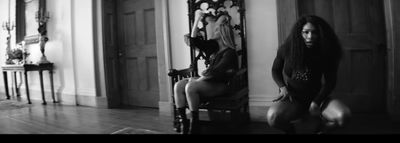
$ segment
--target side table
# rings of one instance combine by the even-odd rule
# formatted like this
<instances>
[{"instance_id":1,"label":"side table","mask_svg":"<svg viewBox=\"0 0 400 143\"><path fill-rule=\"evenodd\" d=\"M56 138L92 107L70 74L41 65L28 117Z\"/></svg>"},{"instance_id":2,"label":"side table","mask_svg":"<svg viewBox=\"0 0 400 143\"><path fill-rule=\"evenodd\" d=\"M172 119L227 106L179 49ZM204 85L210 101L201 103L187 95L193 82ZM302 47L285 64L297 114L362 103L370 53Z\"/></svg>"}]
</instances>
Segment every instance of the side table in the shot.
<instances>
[{"instance_id":1,"label":"side table","mask_svg":"<svg viewBox=\"0 0 400 143\"><path fill-rule=\"evenodd\" d=\"M13 72L15 77L16 77L16 72L22 73L20 72L24 72L25 82L26 91L28 102L30 105L31 103L29 92L28 74L28 72L33 71L38 71L39 73L40 79L41 91L43 103L43 106L47 104L45 97L43 79L43 71L49 71L50 80L53 103L57 103L55 99L54 90L53 76L54 64L52 63L48 63L44 64L34 64L14 65L8 65L2 66L2 69L4 78L5 90L7 98L7 99L11 99L8 91L8 87L7 72ZM16 86L17 95L20 95L17 93L20 93L19 90L18 86Z\"/></svg>"}]
</instances>

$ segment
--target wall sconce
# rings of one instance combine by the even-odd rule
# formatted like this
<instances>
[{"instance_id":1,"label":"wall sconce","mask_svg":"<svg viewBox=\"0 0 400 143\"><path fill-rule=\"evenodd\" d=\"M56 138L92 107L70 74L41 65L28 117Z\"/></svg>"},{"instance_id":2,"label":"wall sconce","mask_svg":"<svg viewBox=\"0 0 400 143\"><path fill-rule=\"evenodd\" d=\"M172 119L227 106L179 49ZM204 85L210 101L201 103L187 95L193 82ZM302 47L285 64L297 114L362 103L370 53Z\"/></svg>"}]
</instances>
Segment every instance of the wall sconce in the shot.
<instances>
[{"instance_id":1,"label":"wall sconce","mask_svg":"<svg viewBox=\"0 0 400 143\"><path fill-rule=\"evenodd\" d=\"M8 33L9 33L14 30L15 26L15 25L14 21L12 24L10 21L7 21L2 23L3 30L8 31Z\"/></svg>"},{"instance_id":2,"label":"wall sconce","mask_svg":"<svg viewBox=\"0 0 400 143\"><path fill-rule=\"evenodd\" d=\"M47 28L46 28L48 20L50 19L50 13L48 12L44 12L43 9L40 9L40 11L36 12L35 18L36 20L39 24L38 32L40 33L40 38L39 40L40 44L40 48L42 55L42 56L38 64L43 64L50 63L47 59L45 55L45 45L48 40L49 40L47 36Z\"/></svg>"}]
</instances>

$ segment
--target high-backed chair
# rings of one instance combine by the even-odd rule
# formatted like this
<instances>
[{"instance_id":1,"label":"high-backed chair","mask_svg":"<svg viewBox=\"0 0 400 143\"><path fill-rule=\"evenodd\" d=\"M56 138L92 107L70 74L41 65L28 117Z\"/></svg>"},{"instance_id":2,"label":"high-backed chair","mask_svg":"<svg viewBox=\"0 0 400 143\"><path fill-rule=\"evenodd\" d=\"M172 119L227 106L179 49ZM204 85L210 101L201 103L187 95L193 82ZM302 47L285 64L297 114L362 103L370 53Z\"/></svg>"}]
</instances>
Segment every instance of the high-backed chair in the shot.
<instances>
[{"instance_id":1,"label":"high-backed chair","mask_svg":"<svg viewBox=\"0 0 400 143\"><path fill-rule=\"evenodd\" d=\"M231 22L235 35L235 40L238 58L240 67L236 74L229 82L229 95L221 97L218 97L208 100L200 105L200 109L208 111L209 113L213 112L230 115L229 116L228 120L210 117L210 121L221 122L227 122L236 125L249 122L249 99L248 95L249 91L248 86L248 77L247 54L246 34L245 27L245 11L244 0L188 0L189 29L192 29L195 18L195 12L198 10L210 11L206 16L215 17L222 14L228 14L231 18ZM209 63L208 55L207 55L202 51L196 51L195 47L191 47L190 53L191 55L191 65L186 69L171 69L168 75L170 76L172 83L172 90L175 83L185 78L198 77L200 68L199 61L204 60L204 65L201 67L208 67ZM214 24L204 19L199 27L199 31L203 39L208 39L211 30L213 25ZM172 97L173 105L173 110L174 126L176 131L180 132L177 110L175 104L174 97Z\"/></svg>"}]
</instances>

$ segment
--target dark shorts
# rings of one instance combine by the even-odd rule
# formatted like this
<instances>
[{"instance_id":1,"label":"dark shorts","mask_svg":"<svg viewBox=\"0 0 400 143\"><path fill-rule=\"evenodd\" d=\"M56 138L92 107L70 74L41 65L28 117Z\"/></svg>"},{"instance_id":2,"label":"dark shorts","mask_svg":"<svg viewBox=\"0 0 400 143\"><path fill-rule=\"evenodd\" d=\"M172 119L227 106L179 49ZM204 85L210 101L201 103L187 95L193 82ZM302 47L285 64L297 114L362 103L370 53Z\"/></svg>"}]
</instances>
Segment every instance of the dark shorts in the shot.
<instances>
[{"instance_id":1,"label":"dark shorts","mask_svg":"<svg viewBox=\"0 0 400 143\"><path fill-rule=\"evenodd\" d=\"M303 106L308 107L310 106L312 102L318 94L318 92L296 92L292 90L289 87L289 94L292 98L294 100L298 103L302 105ZM327 96L326 98L322 100L321 107L321 109L325 109L329 102L332 100L331 97Z\"/></svg>"}]
</instances>

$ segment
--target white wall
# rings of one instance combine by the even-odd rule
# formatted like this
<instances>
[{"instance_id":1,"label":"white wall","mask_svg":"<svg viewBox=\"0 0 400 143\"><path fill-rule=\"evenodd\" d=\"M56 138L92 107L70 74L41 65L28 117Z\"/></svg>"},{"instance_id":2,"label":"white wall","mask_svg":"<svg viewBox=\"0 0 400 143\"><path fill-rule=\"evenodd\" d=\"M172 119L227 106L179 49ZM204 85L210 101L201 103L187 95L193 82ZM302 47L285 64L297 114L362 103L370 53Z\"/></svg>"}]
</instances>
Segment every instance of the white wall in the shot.
<instances>
[{"instance_id":1,"label":"white wall","mask_svg":"<svg viewBox=\"0 0 400 143\"><path fill-rule=\"evenodd\" d=\"M55 63L54 83L56 95L63 104L96 106L96 91L94 65L93 10L93 0L47 0L47 9L50 13L50 19L48 23L48 36L50 40L47 44L45 53L48 60ZM41 99L39 76L36 72L29 72L29 86L32 99ZM30 54L29 60L34 63L38 61L41 55L38 44L28 46ZM47 72L44 73L44 83L47 100L50 101L50 86ZM0 21L5 17L3 13L7 13L7 0L0 0ZM0 60L4 62L4 46L0 44ZM24 98L25 96L25 87L23 84L21 91ZM4 88L1 88L0 91L4 93ZM0 39L1 43L3 40L3 35ZM3 81L0 85L4 87ZM0 35L4 34L2 30Z\"/></svg>"},{"instance_id":2,"label":"white wall","mask_svg":"<svg viewBox=\"0 0 400 143\"><path fill-rule=\"evenodd\" d=\"M95 83L95 77L94 68L95 70L94 61L94 40L93 29L94 31L93 22L93 16L96 16L93 12L93 0L72 0L72 18L73 16L72 22L73 32L72 30L73 43L74 63L75 67L74 67L76 75L75 79L77 95L86 96L96 96ZM78 100L79 104L86 104L82 102L88 102L83 100L84 101Z\"/></svg>"},{"instance_id":3,"label":"white wall","mask_svg":"<svg viewBox=\"0 0 400 143\"><path fill-rule=\"evenodd\" d=\"M250 100L250 111L252 120L265 120L266 112L268 107L271 103L272 99L277 95L277 87L272 78L271 74L272 62L275 57L278 46L278 28L277 23L276 0L245 0L246 9L247 29L249 76ZM182 36L188 32L187 11L187 4L185 0L169 0L170 30L170 36L172 56L172 67L175 69L187 68L190 63L190 59L189 48L185 46Z\"/></svg>"},{"instance_id":4,"label":"white wall","mask_svg":"<svg viewBox=\"0 0 400 143\"><path fill-rule=\"evenodd\" d=\"M93 19L93 11L92 0L47 0L47 8L53 16L51 18L48 27L50 41L47 46L46 54L49 60L54 61L60 72L58 75L59 79L55 82L60 84L58 89L61 98L66 97L65 102L75 104L81 105L96 106L96 100L95 102L96 92L94 66L94 52Z\"/></svg>"},{"instance_id":5,"label":"white wall","mask_svg":"<svg viewBox=\"0 0 400 143\"><path fill-rule=\"evenodd\" d=\"M246 7L247 12L246 19L247 17L248 40L248 48L249 76L250 98L250 108L251 114L253 119L264 120L266 115L267 107L270 105L273 98L277 96L278 92L277 87L275 83L272 78L272 74L271 72L273 61L276 55L276 51L278 47L278 32L277 13L276 0L246 0Z\"/></svg>"},{"instance_id":6,"label":"white wall","mask_svg":"<svg viewBox=\"0 0 400 143\"><path fill-rule=\"evenodd\" d=\"M172 61L172 67L175 69L181 69L188 68L191 62L190 61L190 49L184 42L184 35L188 33L189 33L188 13L188 9L186 0L169 0L168 3L169 8L170 35L169 33L170 38Z\"/></svg>"},{"instance_id":7,"label":"white wall","mask_svg":"<svg viewBox=\"0 0 400 143\"><path fill-rule=\"evenodd\" d=\"M55 79L55 88L59 97L63 103L70 104L76 104L76 94L75 87L76 89L75 78L76 74L74 70L74 51L72 50L73 46L72 29L72 25L71 21L72 17L71 12L72 5L70 0L51 0L47 2L47 9L51 15L50 20L48 24L48 36L50 40L46 46L46 54L49 60L55 63L56 68ZM38 51L37 49L34 51Z\"/></svg>"}]
</instances>

